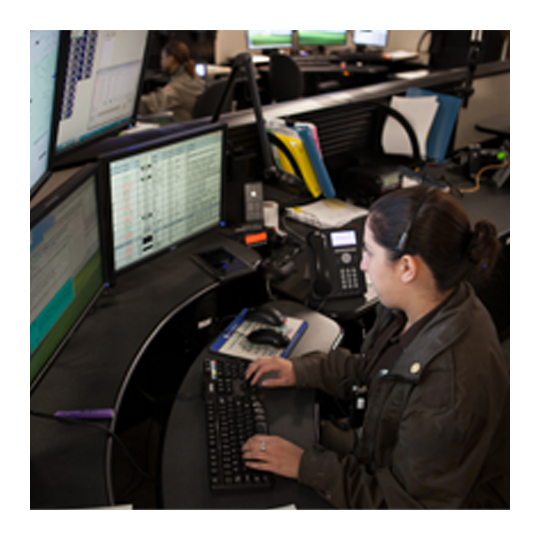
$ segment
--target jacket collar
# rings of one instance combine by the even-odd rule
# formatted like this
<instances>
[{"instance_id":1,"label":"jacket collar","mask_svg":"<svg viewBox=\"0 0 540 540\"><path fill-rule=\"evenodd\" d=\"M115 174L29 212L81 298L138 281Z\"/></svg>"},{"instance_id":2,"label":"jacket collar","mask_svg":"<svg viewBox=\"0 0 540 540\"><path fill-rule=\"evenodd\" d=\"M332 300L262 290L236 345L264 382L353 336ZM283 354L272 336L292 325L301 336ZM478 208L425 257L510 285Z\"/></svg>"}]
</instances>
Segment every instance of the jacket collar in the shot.
<instances>
[{"instance_id":1,"label":"jacket collar","mask_svg":"<svg viewBox=\"0 0 540 540\"><path fill-rule=\"evenodd\" d=\"M420 332L416 338L404 352L388 374L409 380L413 382L417 382L426 366L440 353L460 338L470 325L473 311L472 306L475 296L471 286L463 281L452 296L438 312L435 316Z\"/></svg>"}]
</instances>

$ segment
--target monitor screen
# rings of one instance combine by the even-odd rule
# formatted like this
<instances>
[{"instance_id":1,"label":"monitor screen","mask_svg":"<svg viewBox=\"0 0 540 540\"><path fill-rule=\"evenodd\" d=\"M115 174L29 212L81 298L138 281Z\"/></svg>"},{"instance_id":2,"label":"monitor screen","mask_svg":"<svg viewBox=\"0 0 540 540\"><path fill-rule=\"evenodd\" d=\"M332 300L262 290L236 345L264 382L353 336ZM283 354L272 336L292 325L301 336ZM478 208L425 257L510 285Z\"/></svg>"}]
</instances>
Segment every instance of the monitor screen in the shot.
<instances>
[{"instance_id":1,"label":"monitor screen","mask_svg":"<svg viewBox=\"0 0 540 540\"><path fill-rule=\"evenodd\" d=\"M56 148L57 153L72 151L83 143L91 142L112 134L116 133L131 123L135 119L147 46L148 31L120 30L70 30L69 48L67 56Z\"/></svg>"},{"instance_id":2,"label":"monitor screen","mask_svg":"<svg viewBox=\"0 0 540 540\"><path fill-rule=\"evenodd\" d=\"M39 203L31 212L31 235L30 278L31 307L30 328L31 354L31 391L64 345L105 286L103 264L104 260L100 230L100 210L97 193L97 166L88 164L56 192Z\"/></svg>"},{"instance_id":3,"label":"monitor screen","mask_svg":"<svg viewBox=\"0 0 540 540\"><path fill-rule=\"evenodd\" d=\"M30 30L30 37L30 191L32 196L50 173L52 156L55 142L56 125L55 110L58 76L61 36L61 32L57 30Z\"/></svg>"},{"instance_id":4,"label":"monitor screen","mask_svg":"<svg viewBox=\"0 0 540 540\"><path fill-rule=\"evenodd\" d=\"M342 46L346 45L347 35L347 30L297 30L298 47L307 46Z\"/></svg>"},{"instance_id":5,"label":"monitor screen","mask_svg":"<svg viewBox=\"0 0 540 540\"><path fill-rule=\"evenodd\" d=\"M104 188L111 198L111 225L113 245L111 250L114 270L118 272L143 261L154 255L174 248L180 243L221 224L224 176L225 124L214 124L193 130L185 131L105 156L101 158L103 177L106 184Z\"/></svg>"},{"instance_id":6,"label":"monitor screen","mask_svg":"<svg viewBox=\"0 0 540 540\"><path fill-rule=\"evenodd\" d=\"M389 30L353 30L353 43L358 46L375 47L385 47L387 43L388 35Z\"/></svg>"},{"instance_id":7,"label":"monitor screen","mask_svg":"<svg viewBox=\"0 0 540 540\"><path fill-rule=\"evenodd\" d=\"M292 48L293 42L292 43L293 30L246 30L248 49L252 50L255 49L279 49Z\"/></svg>"}]
</instances>

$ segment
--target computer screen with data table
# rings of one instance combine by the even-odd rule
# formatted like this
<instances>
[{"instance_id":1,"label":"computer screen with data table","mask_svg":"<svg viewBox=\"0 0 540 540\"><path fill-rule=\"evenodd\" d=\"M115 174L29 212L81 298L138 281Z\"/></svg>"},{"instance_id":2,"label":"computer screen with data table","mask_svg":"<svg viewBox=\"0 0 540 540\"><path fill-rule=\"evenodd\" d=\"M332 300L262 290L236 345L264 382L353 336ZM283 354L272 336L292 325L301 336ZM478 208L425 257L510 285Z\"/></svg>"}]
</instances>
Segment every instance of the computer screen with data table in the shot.
<instances>
[{"instance_id":1,"label":"computer screen with data table","mask_svg":"<svg viewBox=\"0 0 540 540\"><path fill-rule=\"evenodd\" d=\"M191 129L100 157L105 185L104 190L110 198L110 228L112 232L112 249L113 265L116 272L125 270L154 256L175 248L181 243L201 233L220 226L222 218L225 142L225 124L214 124L195 129Z\"/></svg>"}]
</instances>

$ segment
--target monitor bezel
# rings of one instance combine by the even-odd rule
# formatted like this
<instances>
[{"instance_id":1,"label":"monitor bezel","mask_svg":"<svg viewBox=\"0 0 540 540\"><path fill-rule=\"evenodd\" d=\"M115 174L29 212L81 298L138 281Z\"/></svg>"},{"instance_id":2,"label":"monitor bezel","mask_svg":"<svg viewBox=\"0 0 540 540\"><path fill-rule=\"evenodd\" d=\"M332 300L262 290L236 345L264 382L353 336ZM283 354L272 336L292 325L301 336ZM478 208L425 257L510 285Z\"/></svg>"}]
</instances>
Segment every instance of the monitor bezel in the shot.
<instances>
[{"instance_id":1,"label":"monitor bezel","mask_svg":"<svg viewBox=\"0 0 540 540\"><path fill-rule=\"evenodd\" d=\"M225 207L226 161L227 131L227 123L217 122L184 130L112 152L99 156L101 191L103 195L106 212L105 219L105 229L111 232L107 237L108 244L106 251L108 259L107 265L111 270L109 285L114 288L117 284L117 278L122 275L176 250L179 247L212 230L217 230L224 225ZM221 166L220 207L218 223L209 226L173 243L166 247L152 253L142 259L116 270L114 260L114 235L112 215L113 211L110 187L110 166L111 162L129 157L139 153L150 151L170 144L174 144L214 132L222 132L223 136L221 156Z\"/></svg>"},{"instance_id":2,"label":"monitor bezel","mask_svg":"<svg viewBox=\"0 0 540 540\"><path fill-rule=\"evenodd\" d=\"M95 144L117 135L122 131L128 128L136 123L138 107L143 87L145 68L147 61L149 52L150 32L148 29L141 62L141 67L134 105L130 117L125 120L115 124L105 130L90 136L71 145L61 149L57 149L56 146L60 121L58 112L58 121L57 131L55 139L52 168L63 168L68 165L78 163L83 160L88 161L85 157L78 159L78 153L83 153ZM59 111L62 104L64 83L68 59L69 44L72 30L61 31L67 35L67 48L64 60L61 89L59 93Z\"/></svg>"},{"instance_id":3,"label":"monitor bezel","mask_svg":"<svg viewBox=\"0 0 540 540\"><path fill-rule=\"evenodd\" d=\"M107 266L108 258L105 251L107 244L107 233L104 227L104 215L103 200L100 183L99 168L96 163L90 163L79 169L64 183L33 207L30 212L30 230L65 201L92 176L95 176L94 186L96 198L98 225L98 233L102 256L102 281L101 285L94 294L86 306L81 312L69 330L55 348L50 356L31 380L30 393L34 392L58 357L103 293L109 286L108 280L111 272Z\"/></svg>"},{"instance_id":4,"label":"monitor bezel","mask_svg":"<svg viewBox=\"0 0 540 540\"><path fill-rule=\"evenodd\" d=\"M53 102L53 111L51 116L50 135L48 155L48 161L46 169L39 179L30 187L30 201L34 198L40 190L45 184L52 174L55 155L56 141L58 133L60 112L61 108L63 85L65 74L66 62L69 46L69 36L65 31L59 30L59 44L57 60L55 84Z\"/></svg>"}]
</instances>

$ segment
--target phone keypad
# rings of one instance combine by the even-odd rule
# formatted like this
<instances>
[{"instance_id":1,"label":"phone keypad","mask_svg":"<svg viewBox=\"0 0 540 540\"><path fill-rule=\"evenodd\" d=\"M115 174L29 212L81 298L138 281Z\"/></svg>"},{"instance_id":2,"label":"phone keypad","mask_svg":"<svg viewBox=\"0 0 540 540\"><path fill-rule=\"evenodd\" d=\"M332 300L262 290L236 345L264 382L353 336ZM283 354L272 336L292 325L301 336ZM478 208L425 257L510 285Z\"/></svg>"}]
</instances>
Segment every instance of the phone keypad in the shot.
<instances>
[{"instance_id":1,"label":"phone keypad","mask_svg":"<svg viewBox=\"0 0 540 540\"><path fill-rule=\"evenodd\" d=\"M344 290L359 289L359 283L358 272L353 266L348 268L340 268L340 274L341 288Z\"/></svg>"}]
</instances>

